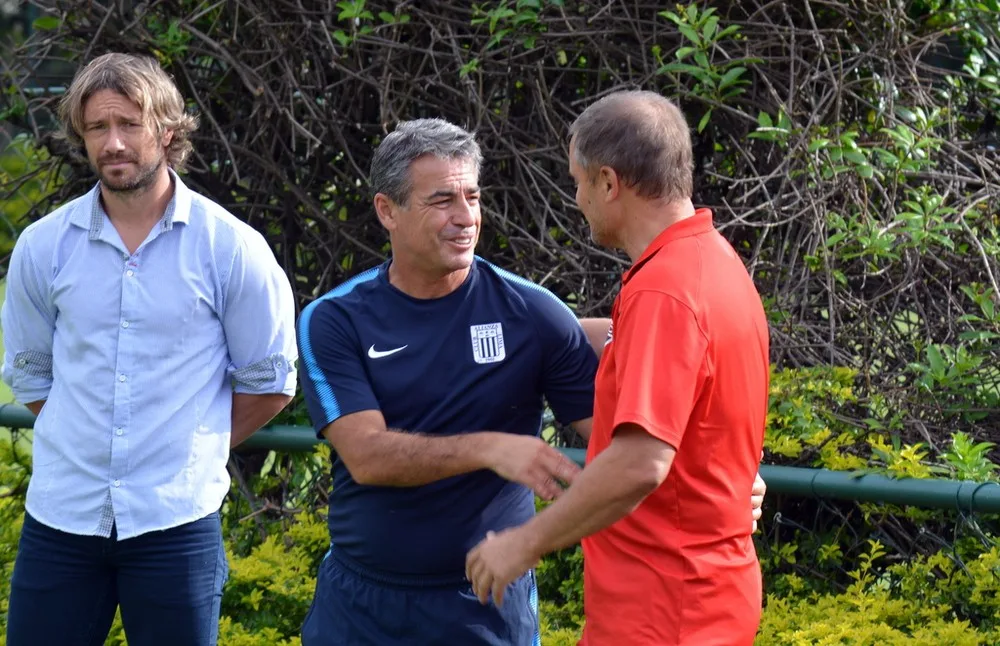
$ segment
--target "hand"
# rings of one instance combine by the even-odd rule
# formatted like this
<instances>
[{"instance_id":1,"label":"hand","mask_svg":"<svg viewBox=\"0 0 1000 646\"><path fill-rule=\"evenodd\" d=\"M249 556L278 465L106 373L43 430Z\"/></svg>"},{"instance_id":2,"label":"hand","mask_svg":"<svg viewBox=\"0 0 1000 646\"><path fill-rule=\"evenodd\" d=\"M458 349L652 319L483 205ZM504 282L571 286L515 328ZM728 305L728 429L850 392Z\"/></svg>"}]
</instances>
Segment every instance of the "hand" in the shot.
<instances>
[{"instance_id":1,"label":"hand","mask_svg":"<svg viewBox=\"0 0 1000 646\"><path fill-rule=\"evenodd\" d=\"M559 481L569 485L581 470L575 463L549 444L537 437L504 433L496 433L490 462L492 470L503 478L529 487L541 498L549 501L558 497L564 490Z\"/></svg>"},{"instance_id":2,"label":"hand","mask_svg":"<svg viewBox=\"0 0 1000 646\"><path fill-rule=\"evenodd\" d=\"M762 516L762 505L766 491L766 484L758 471L752 489L751 496L752 518L753 518L752 533L757 531L758 527L758 521Z\"/></svg>"},{"instance_id":3,"label":"hand","mask_svg":"<svg viewBox=\"0 0 1000 646\"><path fill-rule=\"evenodd\" d=\"M471 582L473 590L481 603L485 605L491 596L498 607L502 606L504 594L507 586L515 581L536 565L540 558L530 552L529 541L525 540L520 529L505 530L500 533L488 532L486 538L470 551L466 560L466 578Z\"/></svg>"}]
</instances>

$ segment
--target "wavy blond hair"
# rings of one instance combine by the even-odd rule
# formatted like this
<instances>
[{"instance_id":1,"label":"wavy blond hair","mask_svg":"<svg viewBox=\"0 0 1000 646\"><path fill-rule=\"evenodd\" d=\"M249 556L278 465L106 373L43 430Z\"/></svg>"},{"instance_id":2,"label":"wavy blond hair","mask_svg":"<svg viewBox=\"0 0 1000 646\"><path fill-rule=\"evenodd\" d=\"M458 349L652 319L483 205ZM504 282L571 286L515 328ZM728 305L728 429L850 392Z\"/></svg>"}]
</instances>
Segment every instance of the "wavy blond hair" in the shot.
<instances>
[{"instance_id":1,"label":"wavy blond hair","mask_svg":"<svg viewBox=\"0 0 1000 646\"><path fill-rule=\"evenodd\" d=\"M140 106L145 124L153 129L159 139L167 129L174 133L166 151L167 164L176 170L183 170L184 164L192 149L190 135L199 126L197 117L186 112L183 98L171 78L153 58L121 53L108 53L94 59L79 71L60 102L58 112L62 125L62 136L75 146L83 147L83 129L84 111L87 100L101 90L113 90Z\"/></svg>"}]
</instances>

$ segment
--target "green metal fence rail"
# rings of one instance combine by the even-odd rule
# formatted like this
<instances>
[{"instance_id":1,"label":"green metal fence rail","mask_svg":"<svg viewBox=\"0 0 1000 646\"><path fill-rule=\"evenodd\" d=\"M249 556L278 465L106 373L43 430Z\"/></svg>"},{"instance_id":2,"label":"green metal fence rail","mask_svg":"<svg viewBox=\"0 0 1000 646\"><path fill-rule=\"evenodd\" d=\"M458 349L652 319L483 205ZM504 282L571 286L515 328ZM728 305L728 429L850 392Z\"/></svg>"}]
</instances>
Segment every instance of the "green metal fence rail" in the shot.
<instances>
[{"instance_id":1,"label":"green metal fence rail","mask_svg":"<svg viewBox=\"0 0 1000 646\"><path fill-rule=\"evenodd\" d=\"M818 469L769 465L762 465L760 471L767 484L768 495L781 494L812 498L838 499L974 512L1000 513L1000 484L938 479L894 479L875 474L858 476L852 473ZM311 451L320 441L310 427L275 425L259 430L237 449L266 449L284 452ZM32 428L34 420L32 413L22 406L14 404L0 405L0 427L13 428ZM563 449L563 453L582 466L586 454L583 449Z\"/></svg>"}]
</instances>

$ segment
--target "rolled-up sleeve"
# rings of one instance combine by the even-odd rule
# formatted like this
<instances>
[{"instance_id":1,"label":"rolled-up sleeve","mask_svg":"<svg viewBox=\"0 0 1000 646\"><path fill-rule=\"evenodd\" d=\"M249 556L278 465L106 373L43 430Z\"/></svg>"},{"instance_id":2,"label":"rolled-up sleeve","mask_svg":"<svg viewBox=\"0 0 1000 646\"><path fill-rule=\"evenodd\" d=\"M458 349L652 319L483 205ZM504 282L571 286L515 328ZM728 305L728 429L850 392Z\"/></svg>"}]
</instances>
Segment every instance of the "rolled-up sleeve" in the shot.
<instances>
[{"instance_id":1,"label":"rolled-up sleeve","mask_svg":"<svg viewBox=\"0 0 1000 646\"><path fill-rule=\"evenodd\" d=\"M51 299L49 266L40 267L33 257L29 237L23 234L14 247L6 279L6 294L0 317L4 340L4 357L1 376L19 402L29 403L46 399L52 386L52 351L55 321L55 312Z\"/></svg>"},{"instance_id":2,"label":"rolled-up sleeve","mask_svg":"<svg viewBox=\"0 0 1000 646\"><path fill-rule=\"evenodd\" d=\"M294 302L290 283L261 235L254 231L243 235L235 250L233 262L226 286L226 298L223 322L231 363L230 372L235 392L243 394L278 394L295 395L297 375L295 365L297 357Z\"/></svg>"}]
</instances>

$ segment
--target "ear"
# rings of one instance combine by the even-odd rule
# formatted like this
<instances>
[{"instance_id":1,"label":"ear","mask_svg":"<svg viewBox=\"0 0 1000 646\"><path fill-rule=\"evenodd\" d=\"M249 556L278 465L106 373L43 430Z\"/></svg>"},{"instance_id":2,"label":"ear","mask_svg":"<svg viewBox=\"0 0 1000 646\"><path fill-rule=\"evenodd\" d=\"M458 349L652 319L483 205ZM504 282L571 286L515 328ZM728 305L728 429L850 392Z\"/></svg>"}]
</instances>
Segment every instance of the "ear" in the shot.
<instances>
[{"instance_id":1,"label":"ear","mask_svg":"<svg viewBox=\"0 0 1000 646\"><path fill-rule=\"evenodd\" d=\"M396 213L397 205L386 195L382 193L377 193L373 200L376 213L380 222L385 229L391 233L397 228L398 224L396 217Z\"/></svg>"},{"instance_id":2,"label":"ear","mask_svg":"<svg viewBox=\"0 0 1000 646\"><path fill-rule=\"evenodd\" d=\"M174 131L168 129L163 132L161 139L161 145L164 147L168 147L171 143Z\"/></svg>"},{"instance_id":3,"label":"ear","mask_svg":"<svg viewBox=\"0 0 1000 646\"><path fill-rule=\"evenodd\" d=\"M616 172L610 166L602 166L597 177L597 186L599 194L603 196L605 202L611 202L618 198L621 187L621 182Z\"/></svg>"}]
</instances>

